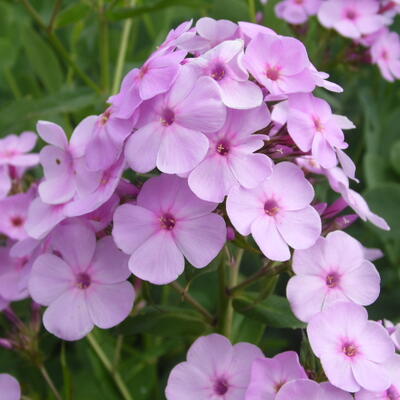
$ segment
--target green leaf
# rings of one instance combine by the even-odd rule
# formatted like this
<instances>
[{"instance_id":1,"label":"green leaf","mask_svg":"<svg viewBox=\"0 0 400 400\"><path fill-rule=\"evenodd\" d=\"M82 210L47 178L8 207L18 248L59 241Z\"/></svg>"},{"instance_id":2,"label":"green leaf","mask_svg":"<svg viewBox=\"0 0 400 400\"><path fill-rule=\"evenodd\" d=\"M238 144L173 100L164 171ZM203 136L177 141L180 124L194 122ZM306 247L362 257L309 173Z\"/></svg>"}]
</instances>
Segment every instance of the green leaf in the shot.
<instances>
[{"instance_id":1,"label":"green leaf","mask_svg":"<svg viewBox=\"0 0 400 400\"><path fill-rule=\"evenodd\" d=\"M389 181L390 171L389 167L385 159L375 154L369 154L367 153L364 158L363 163L364 161L364 167L366 180L369 188L375 187L381 183Z\"/></svg>"},{"instance_id":2,"label":"green leaf","mask_svg":"<svg viewBox=\"0 0 400 400\"><path fill-rule=\"evenodd\" d=\"M259 303L255 303L255 296L242 296L233 300L233 306L235 310L249 318L262 322L270 327L281 328L290 328L295 329L300 328L304 328L306 325L295 317L291 310L288 300L283 297L275 295L271 295L264 301Z\"/></svg>"},{"instance_id":3,"label":"green leaf","mask_svg":"<svg viewBox=\"0 0 400 400\"><path fill-rule=\"evenodd\" d=\"M399 174L400 174L400 140L395 142L390 151L390 159L391 165L395 171Z\"/></svg>"},{"instance_id":4,"label":"green leaf","mask_svg":"<svg viewBox=\"0 0 400 400\"><path fill-rule=\"evenodd\" d=\"M243 342L247 342L252 343L257 345L261 340L265 330L265 324L262 322L242 316L242 320L241 321L234 331L233 340L234 343Z\"/></svg>"},{"instance_id":5,"label":"green leaf","mask_svg":"<svg viewBox=\"0 0 400 400\"><path fill-rule=\"evenodd\" d=\"M18 52L18 47L14 45L16 44L10 42L10 39L9 39L5 37L0 37L0 69L8 69L13 67L17 58Z\"/></svg>"},{"instance_id":6,"label":"green leaf","mask_svg":"<svg viewBox=\"0 0 400 400\"><path fill-rule=\"evenodd\" d=\"M207 326L202 318L194 311L177 307L163 306L156 307L146 307L137 315L126 320L114 330L117 333L121 333L125 335L132 335L142 333L147 333L162 336L173 336L177 335L198 336L205 333Z\"/></svg>"},{"instance_id":7,"label":"green leaf","mask_svg":"<svg viewBox=\"0 0 400 400\"><path fill-rule=\"evenodd\" d=\"M59 28L64 27L71 24L74 24L88 16L92 10L88 4L82 3L76 3L78 4L73 4L66 8L61 11L58 16L56 20L56 27Z\"/></svg>"},{"instance_id":8,"label":"green leaf","mask_svg":"<svg viewBox=\"0 0 400 400\"><path fill-rule=\"evenodd\" d=\"M141 16L144 14L160 10L171 7L178 6L183 6L191 8L204 8L210 6L206 0L160 0L149 5L137 6L130 8L124 8L116 10L106 13L110 20L117 20L136 17Z\"/></svg>"},{"instance_id":9,"label":"green leaf","mask_svg":"<svg viewBox=\"0 0 400 400\"><path fill-rule=\"evenodd\" d=\"M54 92L59 90L63 83L63 74L59 62L50 46L34 31L29 28L22 30L22 41L27 57L27 63L40 80L45 88L50 92Z\"/></svg>"}]
</instances>

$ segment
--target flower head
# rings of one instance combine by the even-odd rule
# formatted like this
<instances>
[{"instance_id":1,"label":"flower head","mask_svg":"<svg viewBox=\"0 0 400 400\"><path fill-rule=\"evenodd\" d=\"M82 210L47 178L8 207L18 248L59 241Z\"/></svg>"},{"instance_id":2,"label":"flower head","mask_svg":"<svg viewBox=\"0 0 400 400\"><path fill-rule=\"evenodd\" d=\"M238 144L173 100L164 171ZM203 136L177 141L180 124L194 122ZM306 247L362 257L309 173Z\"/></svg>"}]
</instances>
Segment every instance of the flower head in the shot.
<instances>
[{"instance_id":1,"label":"flower head","mask_svg":"<svg viewBox=\"0 0 400 400\"><path fill-rule=\"evenodd\" d=\"M2 394L2 398L4 398L4 400L20 400L21 396L21 389L18 381L12 376L8 374L0 374L0 393Z\"/></svg>"}]
</instances>

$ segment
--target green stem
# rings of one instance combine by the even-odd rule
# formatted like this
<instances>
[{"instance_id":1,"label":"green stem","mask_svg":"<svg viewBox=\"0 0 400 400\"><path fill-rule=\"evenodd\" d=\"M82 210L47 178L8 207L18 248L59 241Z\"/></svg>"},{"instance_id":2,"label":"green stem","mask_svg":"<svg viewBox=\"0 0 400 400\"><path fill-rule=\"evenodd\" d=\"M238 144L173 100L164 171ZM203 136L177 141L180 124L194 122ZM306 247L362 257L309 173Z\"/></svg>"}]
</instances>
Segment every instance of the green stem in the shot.
<instances>
[{"instance_id":1,"label":"green stem","mask_svg":"<svg viewBox=\"0 0 400 400\"><path fill-rule=\"evenodd\" d=\"M109 79L110 74L109 65L109 28L107 18L105 12L105 8L103 2L103 0L99 0L99 16L100 38L100 59L101 77L102 87L104 92L108 94L110 82Z\"/></svg>"},{"instance_id":2,"label":"green stem","mask_svg":"<svg viewBox=\"0 0 400 400\"><path fill-rule=\"evenodd\" d=\"M249 15L251 22L256 23L256 9L255 0L248 0L248 5Z\"/></svg>"},{"instance_id":3,"label":"green stem","mask_svg":"<svg viewBox=\"0 0 400 400\"><path fill-rule=\"evenodd\" d=\"M104 367L110 374L114 382L121 394L124 400L133 400L131 395L121 377L119 373L115 371L112 363L108 358L99 344L92 333L87 335L88 341L94 351L102 363Z\"/></svg>"},{"instance_id":4,"label":"green stem","mask_svg":"<svg viewBox=\"0 0 400 400\"><path fill-rule=\"evenodd\" d=\"M215 320L215 318L210 314L208 310L204 307L195 299L183 288L182 288L178 282L173 282L169 285L182 295L183 298L196 309L199 313L203 315L207 321L208 322L212 325L214 324Z\"/></svg>"},{"instance_id":5,"label":"green stem","mask_svg":"<svg viewBox=\"0 0 400 400\"><path fill-rule=\"evenodd\" d=\"M127 50L129 37L132 26L132 18L125 20L123 27L119 49L116 67L114 75L112 90L112 95L118 92L122 77L123 71ZM133 7L135 3L135 0L129 0L129 7Z\"/></svg>"},{"instance_id":6,"label":"green stem","mask_svg":"<svg viewBox=\"0 0 400 400\"><path fill-rule=\"evenodd\" d=\"M244 281L239 284L228 289L228 294L231 296L235 294L245 288L251 285L263 277L274 276L288 269L288 265L285 263L268 263L267 265Z\"/></svg>"},{"instance_id":7,"label":"green stem","mask_svg":"<svg viewBox=\"0 0 400 400\"><path fill-rule=\"evenodd\" d=\"M4 69L3 73L6 80L15 98L18 99L22 97L22 95L17 83L17 82L12 74L9 69Z\"/></svg>"},{"instance_id":8,"label":"green stem","mask_svg":"<svg viewBox=\"0 0 400 400\"><path fill-rule=\"evenodd\" d=\"M47 28L48 32L52 32L53 31L56 19L57 16L61 8L63 1L64 0L57 0L54 6L53 10L49 24Z\"/></svg>"},{"instance_id":9,"label":"green stem","mask_svg":"<svg viewBox=\"0 0 400 400\"><path fill-rule=\"evenodd\" d=\"M97 86L95 82L91 80L89 76L83 71L80 68L75 62L54 32L48 31L47 26L44 22L41 17L37 12L32 6L28 0L22 0L23 5L24 5L28 12L35 21L48 36L50 42L62 58L74 69L77 74L85 83L99 94L102 94L101 89Z\"/></svg>"},{"instance_id":10,"label":"green stem","mask_svg":"<svg viewBox=\"0 0 400 400\"><path fill-rule=\"evenodd\" d=\"M62 400L62 398L60 394L54 384L47 370L43 364L42 364L38 366L38 367L42 375L53 393L57 400Z\"/></svg>"}]
</instances>

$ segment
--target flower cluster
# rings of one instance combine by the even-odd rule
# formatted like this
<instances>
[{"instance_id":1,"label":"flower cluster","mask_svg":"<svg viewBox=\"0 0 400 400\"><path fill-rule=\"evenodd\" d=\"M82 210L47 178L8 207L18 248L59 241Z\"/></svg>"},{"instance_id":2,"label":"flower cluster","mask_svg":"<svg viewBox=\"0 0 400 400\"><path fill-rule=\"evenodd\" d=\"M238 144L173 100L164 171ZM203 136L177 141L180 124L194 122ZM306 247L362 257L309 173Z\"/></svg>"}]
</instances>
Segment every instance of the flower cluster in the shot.
<instances>
[{"instance_id":1,"label":"flower cluster","mask_svg":"<svg viewBox=\"0 0 400 400\"><path fill-rule=\"evenodd\" d=\"M395 32L391 32L388 27L393 23L395 17L400 11L400 3L396 0L283 0L276 5L275 11L278 17L283 19L292 24L296 25L305 23L310 16L317 15L320 24L329 29L333 29L343 36L352 39L356 45L361 45L367 48L367 53L360 56L354 52L349 55L350 59L356 58L376 64L379 68L383 77L390 82L400 78L400 36Z\"/></svg>"},{"instance_id":2,"label":"flower cluster","mask_svg":"<svg viewBox=\"0 0 400 400\"><path fill-rule=\"evenodd\" d=\"M255 345L240 343L232 346L226 338L216 335L200 338L192 345L187 360L172 371L166 392L168 400L193 399L236 400L283 399L351 398L347 392L358 392L363 400L371 393L397 389L391 366L398 364L388 331L378 323L369 321L364 306L373 303L379 294L380 275L370 261L371 255L360 243L342 231L359 217L387 230L386 222L370 210L366 202L349 184L355 177L355 166L344 151L348 147L343 130L355 128L348 118L334 114L328 102L312 94L318 86L336 92L343 90L310 62L304 45L295 38L278 35L272 29L249 23L202 18L194 26L188 21L173 30L141 68L135 68L125 76L119 92L108 99L109 107L101 114L84 118L69 137L58 124L39 120L36 131L46 144L38 154L26 154L35 146L36 134L11 135L0 141L1 213L0 231L6 238L6 245L0 248L0 306L7 308L10 302L29 297L46 308L42 319L45 329L64 340L79 340L96 326L108 330L129 316L136 298L130 276L158 285L173 283L184 271L186 262L196 268L205 268L218 255L228 239L251 235L266 259L281 262L290 261L293 248L293 275L287 287L287 295L296 316L306 322L311 348L320 359L329 383L319 384L309 378L294 353L284 353L268 360ZM315 175L323 175L339 197L333 204L318 203L314 189ZM41 162L44 178L30 185L25 169ZM350 215L339 215L347 206L355 211Z\"/></svg>"}]
</instances>

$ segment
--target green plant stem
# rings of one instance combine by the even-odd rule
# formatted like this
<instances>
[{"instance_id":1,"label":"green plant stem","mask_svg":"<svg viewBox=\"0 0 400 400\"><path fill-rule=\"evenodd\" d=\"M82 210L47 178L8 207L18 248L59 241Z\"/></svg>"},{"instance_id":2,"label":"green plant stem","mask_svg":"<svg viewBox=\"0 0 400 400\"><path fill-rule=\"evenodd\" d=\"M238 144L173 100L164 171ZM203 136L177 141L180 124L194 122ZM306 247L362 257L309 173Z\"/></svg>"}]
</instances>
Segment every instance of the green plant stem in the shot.
<instances>
[{"instance_id":1,"label":"green plant stem","mask_svg":"<svg viewBox=\"0 0 400 400\"><path fill-rule=\"evenodd\" d=\"M50 21L48 26L47 29L50 33L53 31L56 19L57 16L61 8L63 1L64 0L57 0L54 6Z\"/></svg>"},{"instance_id":2,"label":"green plant stem","mask_svg":"<svg viewBox=\"0 0 400 400\"><path fill-rule=\"evenodd\" d=\"M60 394L54 384L47 370L43 364L42 364L38 366L38 367L42 375L53 393L57 400L62 400L62 398Z\"/></svg>"},{"instance_id":3,"label":"green plant stem","mask_svg":"<svg viewBox=\"0 0 400 400\"><path fill-rule=\"evenodd\" d=\"M110 82L109 77L110 77L109 58L109 27L104 5L103 0L99 0L99 19L100 41L99 45L100 49L100 60L101 78L102 88L104 92L108 94Z\"/></svg>"},{"instance_id":4,"label":"green plant stem","mask_svg":"<svg viewBox=\"0 0 400 400\"><path fill-rule=\"evenodd\" d=\"M47 26L44 22L41 17L37 12L32 6L28 0L22 0L23 4L31 16L40 27L47 35L50 42L61 57L74 69L76 73L85 83L99 94L102 94L101 90L96 84L82 69L78 66L65 48L62 43L53 31L49 31Z\"/></svg>"},{"instance_id":5,"label":"green plant stem","mask_svg":"<svg viewBox=\"0 0 400 400\"><path fill-rule=\"evenodd\" d=\"M114 382L121 394L124 400L133 400L133 399L130 393L118 372L114 370L113 363L109 360L107 356L104 352L94 336L93 333L87 335L88 341L94 351L102 363L104 367L110 374Z\"/></svg>"},{"instance_id":6,"label":"green plant stem","mask_svg":"<svg viewBox=\"0 0 400 400\"><path fill-rule=\"evenodd\" d=\"M288 269L288 265L285 263L271 263L273 264L268 263L267 265L257 272L245 280L235 286L232 287L227 290L228 294L231 296L239 292L243 289L254 283L263 277L274 276Z\"/></svg>"},{"instance_id":7,"label":"green plant stem","mask_svg":"<svg viewBox=\"0 0 400 400\"><path fill-rule=\"evenodd\" d=\"M195 299L177 282L173 282L169 285L182 295L183 298L196 309L199 313L203 315L207 321L208 322L213 325L215 323L215 319L208 310L204 307Z\"/></svg>"},{"instance_id":8,"label":"green plant stem","mask_svg":"<svg viewBox=\"0 0 400 400\"><path fill-rule=\"evenodd\" d=\"M248 5L249 15L251 22L256 23L256 9L255 0L248 0Z\"/></svg>"},{"instance_id":9,"label":"green plant stem","mask_svg":"<svg viewBox=\"0 0 400 400\"><path fill-rule=\"evenodd\" d=\"M112 95L118 92L122 77L123 71L127 50L130 32L132 27L132 18L125 20L123 27L119 49L118 57L114 75L112 90ZM132 7L135 5L135 0L129 0L129 6Z\"/></svg>"}]
</instances>

